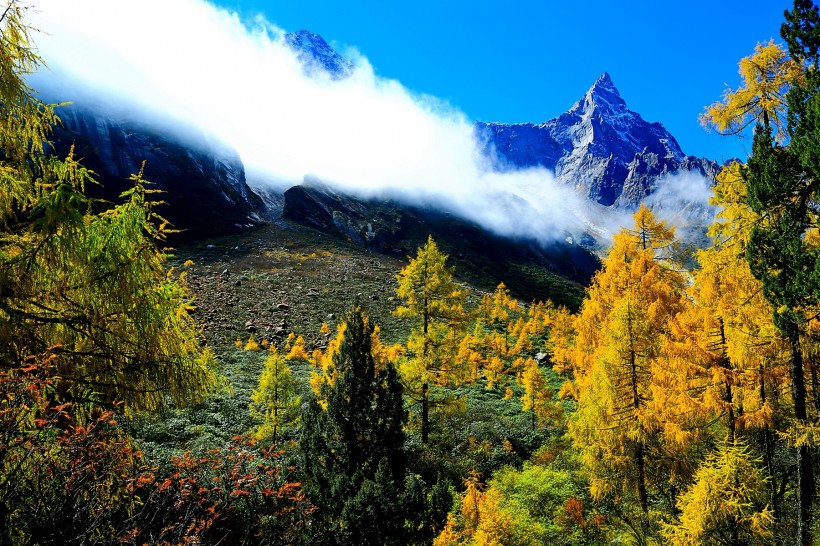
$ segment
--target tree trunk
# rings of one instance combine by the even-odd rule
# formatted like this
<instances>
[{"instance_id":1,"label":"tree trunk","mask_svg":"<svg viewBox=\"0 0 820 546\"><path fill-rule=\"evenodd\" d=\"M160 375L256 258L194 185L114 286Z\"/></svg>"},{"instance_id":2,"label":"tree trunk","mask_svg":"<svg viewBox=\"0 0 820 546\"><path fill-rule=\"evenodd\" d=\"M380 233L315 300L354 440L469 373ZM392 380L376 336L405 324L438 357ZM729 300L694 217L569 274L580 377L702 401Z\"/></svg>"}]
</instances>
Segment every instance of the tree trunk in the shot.
<instances>
[{"instance_id":1,"label":"tree trunk","mask_svg":"<svg viewBox=\"0 0 820 546\"><path fill-rule=\"evenodd\" d=\"M724 391L723 400L726 404L728 409L727 414L729 433L729 442L733 445L736 439L736 418L734 410L732 389L731 385L731 381L727 378ZM719 328L721 348L722 355L721 360L721 367L728 371L732 371L732 365L727 353L727 343L725 333L724 321L721 317L719 320Z\"/></svg>"},{"instance_id":2,"label":"tree trunk","mask_svg":"<svg viewBox=\"0 0 820 546\"><path fill-rule=\"evenodd\" d=\"M648 515L648 497L646 485L646 475L644 457L644 447L643 442L638 442L635 455L638 473L638 489L640 504L644 515Z\"/></svg>"},{"instance_id":3,"label":"tree trunk","mask_svg":"<svg viewBox=\"0 0 820 546\"><path fill-rule=\"evenodd\" d=\"M798 479L799 513L798 528L801 545L810 546L812 542L811 526L812 522L812 505L814 494L814 476L811 452L808 446L798 447ZM807 423L806 392L802 355L799 338L799 329L795 323L790 330L789 334L792 356L791 369L792 389L795 417L802 424Z\"/></svg>"},{"instance_id":4,"label":"tree trunk","mask_svg":"<svg viewBox=\"0 0 820 546\"><path fill-rule=\"evenodd\" d=\"M428 392L429 388L427 383L423 383L422 386L422 443L427 445L429 437L429 394Z\"/></svg>"}]
</instances>

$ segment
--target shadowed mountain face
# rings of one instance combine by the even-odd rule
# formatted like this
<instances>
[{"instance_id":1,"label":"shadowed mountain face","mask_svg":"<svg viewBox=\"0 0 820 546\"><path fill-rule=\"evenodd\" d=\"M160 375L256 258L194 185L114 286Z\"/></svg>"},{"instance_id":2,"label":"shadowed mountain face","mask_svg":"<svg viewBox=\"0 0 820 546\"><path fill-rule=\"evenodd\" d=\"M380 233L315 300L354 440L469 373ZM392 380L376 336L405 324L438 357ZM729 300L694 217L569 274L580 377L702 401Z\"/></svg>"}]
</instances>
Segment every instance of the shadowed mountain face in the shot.
<instances>
[{"instance_id":1,"label":"shadowed mountain face","mask_svg":"<svg viewBox=\"0 0 820 546\"><path fill-rule=\"evenodd\" d=\"M58 109L63 124L55 128L52 140L57 153L64 156L73 144L75 156L96 173L100 185L86 188L91 196L117 202L119 194L132 186L129 176L138 172L145 161L143 177L164 193L156 195L166 203L158 207L157 212L182 232L173 236L173 240L191 240L237 232L259 221L257 214L263 207L261 199L246 185L243 165L235 150L205 137L202 133L192 128L168 130L136 120L138 116L124 115L98 108L78 105Z\"/></svg>"},{"instance_id":2,"label":"shadowed mountain face","mask_svg":"<svg viewBox=\"0 0 820 546\"><path fill-rule=\"evenodd\" d=\"M381 252L402 257L415 255L417 248L423 245L430 234L450 257L449 263L456 266L459 275L488 290L503 281L517 297L527 300L549 300L576 310L583 296L582 285L587 285L600 264L594 255L579 245L561 241L545 245L528 240L507 238L494 235L477 225L449 214L402 205L392 201L360 199L345 195L319 183L310 182L288 189L284 195L284 218Z\"/></svg>"},{"instance_id":3,"label":"shadowed mountain face","mask_svg":"<svg viewBox=\"0 0 820 546\"><path fill-rule=\"evenodd\" d=\"M170 121L160 122L139 109L81 92L73 105L58 109L62 123L55 128L52 139L56 153L64 156L72 145L84 165L95 172L100 185L86 188L91 196L117 203L119 194L130 187L129 176L138 172L145 161L144 179L155 184L155 188L164 191L156 198L166 202L156 210L181 232L172 236L172 242L199 239L238 232L257 223L266 207L258 195L247 186L243 162L235 150L213 138L207 137L195 127L181 126ZM312 76L322 72L334 79L343 79L352 73L353 64L337 53L318 35L303 30L285 35L285 41L297 54L307 74ZM61 101L62 97L58 86L47 92L46 100Z\"/></svg>"},{"instance_id":4,"label":"shadowed mountain face","mask_svg":"<svg viewBox=\"0 0 820 546\"><path fill-rule=\"evenodd\" d=\"M581 99L567 112L556 118L537 125L532 123L510 124L476 122L474 129L476 137L485 154L493 160L495 170L503 171L531 167L544 167L554 171L560 182L578 189L590 199L603 205L633 206L652 192L656 180L665 175L682 172L696 172L712 178L719 167L714 162L685 155L672 135L659 123L647 123L639 114L629 110L608 74L604 73Z\"/></svg>"}]
</instances>

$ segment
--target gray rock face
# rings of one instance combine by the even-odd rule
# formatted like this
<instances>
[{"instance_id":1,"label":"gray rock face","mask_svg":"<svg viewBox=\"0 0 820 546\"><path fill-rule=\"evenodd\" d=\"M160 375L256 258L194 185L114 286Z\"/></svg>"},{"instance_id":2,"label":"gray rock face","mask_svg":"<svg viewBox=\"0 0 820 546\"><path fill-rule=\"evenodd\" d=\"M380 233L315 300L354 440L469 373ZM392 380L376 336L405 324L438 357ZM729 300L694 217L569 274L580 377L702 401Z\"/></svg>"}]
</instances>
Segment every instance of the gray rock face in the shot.
<instances>
[{"instance_id":1,"label":"gray rock face","mask_svg":"<svg viewBox=\"0 0 820 546\"><path fill-rule=\"evenodd\" d=\"M578 189L590 199L604 205L628 206L636 204L653 191L655 180L665 175L685 170L695 170L709 175L719 167L713 162L685 156L674 137L659 123L647 123L639 114L629 110L608 74L604 73L583 97L567 113L538 125L530 123L510 125L506 124L476 122L474 132L486 155L492 159L494 168L501 171L532 167L543 167L554 171L560 182Z\"/></svg>"},{"instance_id":2,"label":"gray rock face","mask_svg":"<svg viewBox=\"0 0 820 546\"><path fill-rule=\"evenodd\" d=\"M102 186L86 188L93 195L116 203L120 193L131 186L128 176L138 172L145 161L143 178L164 192L156 197L167 203L156 210L173 224L174 228L184 230L175 239L194 239L236 232L255 223L259 219L256 215L263 207L262 201L246 184L243 165L236 151L220 143L212 141L194 128L165 129L102 109L71 106L59 109L62 126L55 129L53 140L57 153L64 155L70 146L74 144L76 157L81 158L83 165L95 172Z\"/></svg>"}]
</instances>

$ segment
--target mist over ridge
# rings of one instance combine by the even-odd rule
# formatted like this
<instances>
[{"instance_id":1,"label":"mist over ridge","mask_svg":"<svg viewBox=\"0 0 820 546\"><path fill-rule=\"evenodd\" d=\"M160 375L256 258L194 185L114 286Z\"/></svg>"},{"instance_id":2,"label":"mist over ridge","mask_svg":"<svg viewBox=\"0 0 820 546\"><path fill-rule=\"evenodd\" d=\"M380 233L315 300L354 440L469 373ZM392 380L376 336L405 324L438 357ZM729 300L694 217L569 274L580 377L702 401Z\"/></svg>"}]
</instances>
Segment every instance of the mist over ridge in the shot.
<instances>
[{"instance_id":1,"label":"mist over ridge","mask_svg":"<svg viewBox=\"0 0 820 546\"><path fill-rule=\"evenodd\" d=\"M35 77L32 85L48 89L52 100L120 104L135 116L166 127L199 128L207 137L224 142L238 151L252 186L269 186L281 191L309 177L358 196L395 198L416 206L436 207L458 214L502 235L529 238L538 241L564 240L570 235L589 230L604 239L620 225L629 225L629 210L606 208L588 201L582 190L556 180L553 168L537 165L495 170L484 142L476 142L473 122L454 106L407 89L398 81L379 77L365 57L352 48L340 53L353 63L344 78L318 70L306 71L304 60L287 40L285 32L259 16L249 21L202 0L180 0L171 4L153 0L136 3L107 0L41 0L35 22L39 49L50 70ZM708 189L710 181L702 177L688 183ZM656 183L663 188L665 176Z\"/></svg>"}]
</instances>

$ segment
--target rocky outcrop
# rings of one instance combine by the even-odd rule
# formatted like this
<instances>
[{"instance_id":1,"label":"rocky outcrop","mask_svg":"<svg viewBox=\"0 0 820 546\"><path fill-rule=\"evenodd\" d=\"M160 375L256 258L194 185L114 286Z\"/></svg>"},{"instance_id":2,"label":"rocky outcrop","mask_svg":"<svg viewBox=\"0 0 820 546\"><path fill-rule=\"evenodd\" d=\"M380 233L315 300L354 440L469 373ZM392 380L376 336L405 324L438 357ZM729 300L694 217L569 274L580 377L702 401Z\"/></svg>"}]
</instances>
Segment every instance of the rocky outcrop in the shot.
<instances>
[{"instance_id":1,"label":"rocky outcrop","mask_svg":"<svg viewBox=\"0 0 820 546\"><path fill-rule=\"evenodd\" d=\"M604 73L583 97L567 113L538 125L530 123L510 125L506 124L477 122L474 127L476 138L494 168L501 171L532 167L542 167L552 170L561 183L577 188L590 199L605 206L634 206L653 191L657 180L666 175L683 171L694 171L711 174L719 168L715 163L685 155L672 135L659 123L650 123L629 109L608 74Z\"/></svg>"},{"instance_id":2,"label":"rocky outcrop","mask_svg":"<svg viewBox=\"0 0 820 546\"><path fill-rule=\"evenodd\" d=\"M243 164L235 150L205 137L200 131L189 127L163 128L159 125L136 120L138 116L130 116L99 108L70 106L58 110L63 124L56 128L52 139L57 153L64 155L72 144L84 166L95 172L100 185L88 187L87 191L93 196L116 202L120 193L131 186L129 176L138 172L145 162L143 177L164 192L156 197L165 202L156 211L183 232L173 236L177 240L189 240L237 232L256 223L264 203L246 184Z\"/></svg>"}]
</instances>

